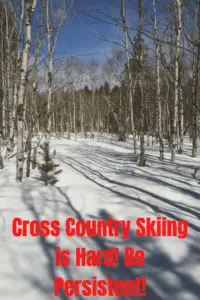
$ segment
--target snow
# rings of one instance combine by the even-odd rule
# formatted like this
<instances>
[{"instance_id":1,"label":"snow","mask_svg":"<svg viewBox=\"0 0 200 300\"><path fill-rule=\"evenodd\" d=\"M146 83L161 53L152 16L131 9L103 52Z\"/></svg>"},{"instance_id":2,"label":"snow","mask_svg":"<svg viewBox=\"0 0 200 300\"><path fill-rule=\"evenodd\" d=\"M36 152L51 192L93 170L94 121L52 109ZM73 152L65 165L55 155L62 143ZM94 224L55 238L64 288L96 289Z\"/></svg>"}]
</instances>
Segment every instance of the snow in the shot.
<instances>
[{"instance_id":1,"label":"snow","mask_svg":"<svg viewBox=\"0 0 200 300\"><path fill-rule=\"evenodd\" d=\"M147 276L147 300L199 300L200 291L200 170L193 176L196 167L200 168L200 152L195 159L190 157L191 145L186 139L184 153L177 156L175 163L171 164L169 151L165 153L165 159L162 163L158 159L158 146L147 146L147 167L140 168L134 160L131 141L125 142L117 142L114 137L109 139L103 135L97 140L87 140L78 138L78 141L63 139L51 139L51 149L56 149L56 163L60 164L62 171L58 176L59 181L55 187L46 187L39 179L38 170L32 170L31 178L24 178L23 183L15 183L15 157L4 162L5 168L0 171L0 226L1 230L0 243L0 300L20 299L35 300L47 300L54 299L53 281L56 276L62 276L66 279L90 279L94 274L99 279L111 277L115 279L133 279L137 276ZM137 237L133 226L128 241L120 238L104 238L66 237L64 231L64 223L67 217L73 217L79 219L104 219L109 218L131 220L133 225L139 217L148 217L155 218L159 216L165 216L170 219L183 219L189 221L189 230L187 239L180 239L176 237ZM145 250L145 266L141 268L128 268L122 265L119 269L102 267L75 267L75 251L76 247L85 247L89 249L106 249L110 247L120 247L122 257L125 246ZM26 220L58 219L61 223L62 233L58 238L26 237L13 237L12 232L12 221L16 216ZM63 249L69 249L72 254L71 266L65 268L55 268L55 248L58 244ZM132 299L132 297L117 297L122 300L127 299ZM67 299L62 293L58 299ZM87 299L99 299L96 297L87 297Z\"/></svg>"}]
</instances>

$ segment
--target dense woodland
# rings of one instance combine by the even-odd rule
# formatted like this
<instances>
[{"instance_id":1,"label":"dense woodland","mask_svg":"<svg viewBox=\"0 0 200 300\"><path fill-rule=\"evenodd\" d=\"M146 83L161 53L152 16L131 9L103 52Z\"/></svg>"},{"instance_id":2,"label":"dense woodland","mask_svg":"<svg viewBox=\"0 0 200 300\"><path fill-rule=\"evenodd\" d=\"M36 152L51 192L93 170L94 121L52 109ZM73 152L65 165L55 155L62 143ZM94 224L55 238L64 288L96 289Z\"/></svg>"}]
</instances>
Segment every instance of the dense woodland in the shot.
<instances>
[{"instance_id":1,"label":"dense woodland","mask_svg":"<svg viewBox=\"0 0 200 300\"><path fill-rule=\"evenodd\" d=\"M134 1L128 17L126 0L117 1L112 10L108 13L95 8L93 13L87 11L87 7L78 7L76 1L58 0L5 0L1 2L0 13L0 153L1 169L8 154L16 152L16 181L22 181L23 168L27 167L26 175L30 176L31 162L36 154L36 149L33 149L32 139L40 133L45 135L47 145L52 135L66 135L69 139L79 134L83 138L98 138L102 133L117 134L120 141L125 141L130 134L133 141L133 153L140 166L145 166L145 148L154 143L158 143L160 151L159 159L164 160L164 146L170 147L172 163L176 160L176 153L181 154L184 150L183 140L185 134L189 135L193 144L191 156L196 157L199 137L200 83L200 0L167 0L163 1L149 0L147 9L143 0ZM101 22L110 26L118 27L121 37L110 42L104 35L99 37L107 43L113 44L113 51L102 65L94 58L86 61L75 55L62 58L56 56L56 47L60 30L70 22L71 15L77 19L79 14L84 14L94 22ZM131 10L138 23L134 26L130 19Z\"/></svg>"}]
</instances>

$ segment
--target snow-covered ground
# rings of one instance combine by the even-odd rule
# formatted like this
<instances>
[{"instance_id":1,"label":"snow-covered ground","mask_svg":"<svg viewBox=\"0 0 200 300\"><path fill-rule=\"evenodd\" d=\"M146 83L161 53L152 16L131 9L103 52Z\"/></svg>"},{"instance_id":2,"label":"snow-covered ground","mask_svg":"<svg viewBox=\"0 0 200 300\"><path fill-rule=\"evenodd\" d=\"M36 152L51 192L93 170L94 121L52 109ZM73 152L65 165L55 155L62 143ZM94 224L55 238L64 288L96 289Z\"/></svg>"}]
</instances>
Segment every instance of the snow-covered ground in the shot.
<instances>
[{"instance_id":1,"label":"snow-covered ground","mask_svg":"<svg viewBox=\"0 0 200 300\"><path fill-rule=\"evenodd\" d=\"M115 279L133 279L137 276L147 276L147 300L200 300L200 170L193 177L196 166L200 168L200 152L195 160L190 157L191 149L189 142L185 141L185 150L183 155L177 155L176 163L170 164L170 153L166 153L164 162L158 161L158 148L147 147L147 166L143 168L139 167L134 161L131 142L124 143L104 139L100 141L78 139L78 141L63 139L52 139L51 144L52 149L56 148L56 158L62 169L62 173L58 175L59 181L55 187L45 187L43 183L39 181L37 171L31 172L31 178L25 178L21 184L15 182L15 157L5 162L5 168L0 171L0 224L1 228L0 245L0 300L20 299L35 300L47 300L54 299L53 283L55 276L61 276L66 279L90 279L94 274L99 279L111 277ZM189 230L187 239L180 239L176 237L137 237L132 227L129 239L125 240L118 238L106 238L66 237L64 232L56 239L37 237L13 237L11 228L13 218L18 217L28 220L59 219L63 225L66 218L73 217L77 219L105 219L111 217L117 220L130 219L133 225L137 218L142 217L156 218L158 216L165 216L170 219L183 219L189 221ZM145 266L141 268L134 267L128 268L122 265L118 268L94 267L75 267L75 247L85 247L89 249L106 249L112 247L120 247L122 256L124 247L131 247L145 250ZM55 268L55 249L56 245L71 251L71 265L66 268ZM62 293L57 299L63 300L68 298ZM122 300L134 298L132 297L117 297ZM70 297L70 299L86 299L83 297ZM85 297L88 299L99 298L95 297Z\"/></svg>"}]
</instances>

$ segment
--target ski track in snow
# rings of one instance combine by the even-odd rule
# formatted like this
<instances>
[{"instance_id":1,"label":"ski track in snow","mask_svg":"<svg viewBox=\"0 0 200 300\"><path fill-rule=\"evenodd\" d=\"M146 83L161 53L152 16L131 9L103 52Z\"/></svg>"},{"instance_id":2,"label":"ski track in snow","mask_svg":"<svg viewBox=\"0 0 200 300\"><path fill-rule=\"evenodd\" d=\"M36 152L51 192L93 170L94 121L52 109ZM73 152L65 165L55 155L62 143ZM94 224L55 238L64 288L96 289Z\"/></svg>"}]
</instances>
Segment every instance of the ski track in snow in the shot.
<instances>
[{"instance_id":1,"label":"ski track in snow","mask_svg":"<svg viewBox=\"0 0 200 300\"><path fill-rule=\"evenodd\" d=\"M121 143L113 141L71 140L63 139L58 140L52 139L51 148L56 148L56 158L63 172L58 175L59 181L55 187L46 187L38 179L38 171L31 172L31 178L25 178L21 184L15 182L15 158L5 162L5 168L0 171L0 224L1 228L0 257L0 300L20 299L35 300L45 300L56 299L53 295L53 281L56 276L61 276L66 279L89 279L94 275L101 279L111 278L116 279L133 279L137 276L147 276L147 300L199 300L200 291L200 171L193 177L195 168L200 166L200 155L195 159L189 157L190 145L186 143L184 155L177 155L176 163L170 164L170 153L166 153L164 163L158 160L158 148L147 147L147 166L143 169L134 162L131 143ZM145 267L139 268L128 268L121 264L120 268L92 267L75 267L75 247L85 247L89 249L106 249L110 247L119 247L121 251L120 261L123 261L123 250L126 246L144 250L146 257ZM131 219L132 227L129 239L125 240L119 238L94 238L66 237L64 233L64 222L67 217L73 217L77 219L106 219L110 217L117 219ZM184 219L189 221L189 233L187 239L180 239L173 237L135 237L134 224L138 217L149 217L154 218L158 216L165 216L170 219ZM24 237L16 238L12 236L12 220L15 216L23 219L38 220L46 219L50 220L57 219L61 222L62 234L57 239L37 237ZM56 244L71 251L71 265L66 268L58 268L54 266ZM70 299L98 299L98 297L85 297L70 297ZM112 299L132 299L132 297L112 297ZM68 299L61 293L58 299Z\"/></svg>"}]
</instances>

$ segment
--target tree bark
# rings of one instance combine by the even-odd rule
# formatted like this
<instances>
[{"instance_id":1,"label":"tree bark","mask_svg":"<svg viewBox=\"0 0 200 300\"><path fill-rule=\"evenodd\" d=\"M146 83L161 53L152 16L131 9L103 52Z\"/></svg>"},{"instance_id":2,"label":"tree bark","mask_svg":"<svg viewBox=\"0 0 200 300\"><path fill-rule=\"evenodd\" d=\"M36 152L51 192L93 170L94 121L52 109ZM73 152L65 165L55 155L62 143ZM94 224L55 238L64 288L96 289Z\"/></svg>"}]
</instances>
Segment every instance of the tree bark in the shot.
<instances>
[{"instance_id":1,"label":"tree bark","mask_svg":"<svg viewBox=\"0 0 200 300\"><path fill-rule=\"evenodd\" d=\"M26 29L25 27L26 35L25 46L22 53L21 74L20 79L20 83L18 93L17 117L17 152L16 175L16 180L20 182L22 181L23 173L24 151L23 137L24 115L24 103L25 89L27 82L28 61L31 44L31 40L32 18L34 11L35 13L36 1L36 0L34 0L31 6L31 1L26 1Z\"/></svg>"},{"instance_id":2,"label":"tree bark","mask_svg":"<svg viewBox=\"0 0 200 300\"><path fill-rule=\"evenodd\" d=\"M131 125L131 129L133 137L134 155L137 155L137 146L136 137L134 120L133 107L133 84L132 75L131 71L129 54L128 37L127 26L126 21L126 17L125 0L121 0L121 14L123 27L124 35L125 46L126 58L127 69L128 79L128 85L129 99L130 113Z\"/></svg>"},{"instance_id":3,"label":"tree bark","mask_svg":"<svg viewBox=\"0 0 200 300\"><path fill-rule=\"evenodd\" d=\"M171 158L171 161L174 162L175 160L175 156L177 148L177 133L178 113L178 108L179 88L179 69L180 49L180 41L182 24L181 11L181 4L182 6L181 0L175 0L175 4L177 19L175 27L176 25L176 37L175 56L175 66L174 73L175 71L174 78L174 99L173 114L173 118L172 137Z\"/></svg>"},{"instance_id":4,"label":"tree bark","mask_svg":"<svg viewBox=\"0 0 200 300\"><path fill-rule=\"evenodd\" d=\"M161 104L160 85L160 72L159 53L158 35L157 32L157 20L156 9L155 0L152 0L153 9L154 17L154 34L156 53L155 57L156 61L156 94L158 109L157 107L158 115L158 120L157 118L158 126L158 133L160 149L160 160L163 160L164 158L164 149L162 133L162 111Z\"/></svg>"}]
</instances>

